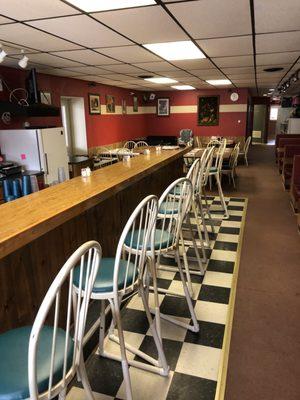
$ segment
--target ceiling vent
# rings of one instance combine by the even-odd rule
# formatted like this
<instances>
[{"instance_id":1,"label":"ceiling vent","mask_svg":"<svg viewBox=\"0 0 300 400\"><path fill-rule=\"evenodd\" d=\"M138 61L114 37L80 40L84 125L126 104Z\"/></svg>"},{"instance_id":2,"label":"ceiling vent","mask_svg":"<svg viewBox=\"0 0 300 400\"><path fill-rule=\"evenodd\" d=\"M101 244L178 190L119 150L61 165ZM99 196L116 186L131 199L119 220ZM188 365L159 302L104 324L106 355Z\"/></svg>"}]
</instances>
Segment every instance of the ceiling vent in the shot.
<instances>
[{"instance_id":1,"label":"ceiling vent","mask_svg":"<svg viewBox=\"0 0 300 400\"><path fill-rule=\"evenodd\" d=\"M281 67L272 67L268 68L265 68L264 71L267 72L276 72L281 71L285 68Z\"/></svg>"}]
</instances>

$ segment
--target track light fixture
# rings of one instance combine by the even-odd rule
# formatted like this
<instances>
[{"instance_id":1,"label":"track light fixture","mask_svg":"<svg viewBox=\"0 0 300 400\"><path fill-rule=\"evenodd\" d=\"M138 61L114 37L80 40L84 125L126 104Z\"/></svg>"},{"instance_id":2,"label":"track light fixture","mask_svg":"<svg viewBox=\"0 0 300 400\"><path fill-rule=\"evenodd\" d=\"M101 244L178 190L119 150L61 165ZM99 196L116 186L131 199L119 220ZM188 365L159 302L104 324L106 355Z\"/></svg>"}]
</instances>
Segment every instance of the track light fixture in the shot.
<instances>
[{"instance_id":1,"label":"track light fixture","mask_svg":"<svg viewBox=\"0 0 300 400\"><path fill-rule=\"evenodd\" d=\"M7 54L3 49L1 43L0 46L0 51L1 49L0 54L0 63L2 63L4 59L7 55Z\"/></svg>"},{"instance_id":2,"label":"track light fixture","mask_svg":"<svg viewBox=\"0 0 300 400\"><path fill-rule=\"evenodd\" d=\"M25 69L27 66L29 59L28 57L24 55L24 50L21 50L21 54L23 54L23 57L19 60L18 64L21 68Z\"/></svg>"}]
</instances>

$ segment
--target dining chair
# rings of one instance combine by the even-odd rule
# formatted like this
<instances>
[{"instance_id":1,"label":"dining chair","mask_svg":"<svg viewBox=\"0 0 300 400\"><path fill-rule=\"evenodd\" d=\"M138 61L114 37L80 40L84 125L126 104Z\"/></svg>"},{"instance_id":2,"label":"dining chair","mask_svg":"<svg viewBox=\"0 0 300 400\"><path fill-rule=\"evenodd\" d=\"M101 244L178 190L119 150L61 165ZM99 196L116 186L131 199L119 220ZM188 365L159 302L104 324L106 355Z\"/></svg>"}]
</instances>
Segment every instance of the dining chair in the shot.
<instances>
[{"instance_id":1,"label":"dining chair","mask_svg":"<svg viewBox=\"0 0 300 400\"><path fill-rule=\"evenodd\" d=\"M136 146L136 142L132 141L127 141L123 146L123 148L126 148L132 151Z\"/></svg>"},{"instance_id":2,"label":"dining chair","mask_svg":"<svg viewBox=\"0 0 300 400\"><path fill-rule=\"evenodd\" d=\"M137 142L135 147L149 147L148 143L145 141L139 141Z\"/></svg>"},{"instance_id":3,"label":"dining chair","mask_svg":"<svg viewBox=\"0 0 300 400\"><path fill-rule=\"evenodd\" d=\"M68 385L77 374L82 383L86 398L90 400L94 399L87 376L84 363L82 347L87 314L90 297L101 258L101 246L96 241L90 241L79 247L64 264L48 290L37 313L33 326L27 326L11 330L0 335L0 399L18 400L23 399L37 400L52 399L58 396L61 400L65 398ZM78 293L85 289L84 296L78 296L77 307L72 309L73 282L74 270L78 263L81 277L78 287ZM67 308L62 308L63 303Z\"/></svg>"},{"instance_id":4,"label":"dining chair","mask_svg":"<svg viewBox=\"0 0 300 400\"><path fill-rule=\"evenodd\" d=\"M229 180L230 184L232 179L232 182L235 189L236 187L235 181L237 162L238 164L239 148L239 144L240 143L236 144L230 156L230 158L228 164L223 163L221 171L221 181L223 175L227 175Z\"/></svg>"},{"instance_id":5,"label":"dining chair","mask_svg":"<svg viewBox=\"0 0 300 400\"><path fill-rule=\"evenodd\" d=\"M249 136L246 140L243 148L239 153L239 157L243 157L245 162L247 166L249 165L248 160L248 153L251 141L251 136Z\"/></svg>"},{"instance_id":6,"label":"dining chair","mask_svg":"<svg viewBox=\"0 0 300 400\"><path fill-rule=\"evenodd\" d=\"M124 156L129 155L133 154L132 153L132 151L127 148L123 147L124 148L119 148L116 152L116 153L118 160L122 160Z\"/></svg>"},{"instance_id":7,"label":"dining chair","mask_svg":"<svg viewBox=\"0 0 300 400\"><path fill-rule=\"evenodd\" d=\"M106 147L102 147L99 154L98 153L97 159L99 160L96 165L96 167L101 168L102 168L108 165L112 165L114 163L118 161L118 157L114 156L110 149Z\"/></svg>"},{"instance_id":8,"label":"dining chair","mask_svg":"<svg viewBox=\"0 0 300 400\"><path fill-rule=\"evenodd\" d=\"M167 376L169 370L162 346L161 335L156 328L160 326L160 319L158 295L156 284L156 273L154 261L155 228L158 206L157 196L150 195L140 202L129 218L121 234L114 258L102 258L101 262L90 297L101 302L99 340L99 344L97 353L101 356L121 362L126 392L126 400L132 400L132 392L129 371L129 364L137 368ZM126 343L122 327L121 302L123 298L137 293L141 298L158 355L157 359ZM120 347L120 356L105 350L105 304L106 300L110 304L112 315L112 322L109 329L108 339L118 343ZM149 306L149 288L150 276L153 281L155 323L152 317ZM80 277L80 271L78 266L74 273L74 292L78 296L74 296L74 307L76 307L76 301L78 297ZM126 350L138 356L146 361L128 360ZM114 334L116 327L118 334Z\"/></svg>"}]
</instances>

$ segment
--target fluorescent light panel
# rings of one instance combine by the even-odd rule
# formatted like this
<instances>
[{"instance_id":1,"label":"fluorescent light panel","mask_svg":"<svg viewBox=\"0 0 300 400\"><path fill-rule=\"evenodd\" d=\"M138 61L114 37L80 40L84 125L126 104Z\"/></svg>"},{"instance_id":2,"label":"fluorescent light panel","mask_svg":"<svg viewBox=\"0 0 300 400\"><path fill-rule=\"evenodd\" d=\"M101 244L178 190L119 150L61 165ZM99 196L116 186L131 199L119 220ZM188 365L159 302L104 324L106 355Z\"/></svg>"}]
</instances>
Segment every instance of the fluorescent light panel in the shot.
<instances>
[{"instance_id":1,"label":"fluorescent light panel","mask_svg":"<svg viewBox=\"0 0 300 400\"><path fill-rule=\"evenodd\" d=\"M154 53L167 60L172 61L186 60L195 59L201 59L206 58L205 56L199 49L192 41L178 41L176 42L159 43L149 44L144 44L143 46Z\"/></svg>"},{"instance_id":2,"label":"fluorescent light panel","mask_svg":"<svg viewBox=\"0 0 300 400\"><path fill-rule=\"evenodd\" d=\"M143 80L148 81L154 83L161 84L176 83L179 81L165 77L154 77L152 78L146 78Z\"/></svg>"},{"instance_id":3,"label":"fluorescent light panel","mask_svg":"<svg viewBox=\"0 0 300 400\"><path fill-rule=\"evenodd\" d=\"M230 85L231 83L231 81L227 79L219 79L215 80L206 80L206 82L212 85Z\"/></svg>"},{"instance_id":4,"label":"fluorescent light panel","mask_svg":"<svg viewBox=\"0 0 300 400\"><path fill-rule=\"evenodd\" d=\"M196 89L192 86L188 85L177 85L173 86L170 86L173 88L179 90L194 90Z\"/></svg>"},{"instance_id":5,"label":"fluorescent light panel","mask_svg":"<svg viewBox=\"0 0 300 400\"><path fill-rule=\"evenodd\" d=\"M96 12L119 9L130 8L149 5L156 4L155 0L68 0L68 4L69 3L77 7L86 12Z\"/></svg>"}]
</instances>

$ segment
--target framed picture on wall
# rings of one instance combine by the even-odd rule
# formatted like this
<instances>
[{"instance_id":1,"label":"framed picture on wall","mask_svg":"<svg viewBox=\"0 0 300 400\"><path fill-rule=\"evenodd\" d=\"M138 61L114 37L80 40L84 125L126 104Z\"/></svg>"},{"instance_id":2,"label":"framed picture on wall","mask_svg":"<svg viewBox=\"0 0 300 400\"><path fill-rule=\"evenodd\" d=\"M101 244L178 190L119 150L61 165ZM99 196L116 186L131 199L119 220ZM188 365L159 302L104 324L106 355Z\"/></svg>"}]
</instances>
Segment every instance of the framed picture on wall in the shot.
<instances>
[{"instance_id":1,"label":"framed picture on wall","mask_svg":"<svg viewBox=\"0 0 300 400\"><path fill-rule=\"evenodd\" d=\"M115 97L111 95L106 95L106 109L107 113L115 113Z\"/></svg>"},{"instance_id":2,"label":"framed picture on wall","mask_svg":"<svg viewBox=\"0 0 300 400\"><path fill-rule=\"evenodd\" d=\"M138 112L138 98L137 96L133 96L133 112Z\"/></svg>"},{"instance_id":3,"label":"framed picture on wall","mask_svg":"<svg viewBox=\"0 0 300 400\"><path fill-rule=\"evenodd\" d=\"M51 105L52 103L51 97L51 93L49 92L45 92L41 91L40 93L41 97L41 103L44 104Z\"/></svg>"},{"instance_id":4,"label":"framed picture on wall","mask_svg":"<svg viewBox=\"0 0 300 400\"><path fill-rule=\"evenodd\" d=\"M158 98L157 101L157 116L169 116L170 114L170 99L168 98Z\"/></svg>"},{"instance_id":5,"label":"framed picture on wall","mask_svg":"<svg viewBox=\"0 0 300 400\"><path fill-rule=\"evenodd\" d=\"M88 95L89 107L89 113L94 115L95 114L101 114L101 110L100 95L98 94L93 94L89 93Z\"/></svg>"},{"instance_id":6,"label":"framed picture on wall","mask_svg":"<svg viewBox=\"0 0 300 400\"><path fill-rule=\"evenodd\" d=\"M127 110L126 101L124 98L122 101L122 114L125 115L127 114Z\"/></svg>"},{"instance_id":7,"label":"framed picture on wall","mask_svg":"<svg viewBox=\"0 0 300 400\"><path fill-rule=\"evenodd\" d=\"M198 99L198 125L203 126L215 126L219 125L219 96L199 96Z\"/></svg>"}]
</instances>

